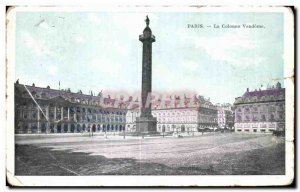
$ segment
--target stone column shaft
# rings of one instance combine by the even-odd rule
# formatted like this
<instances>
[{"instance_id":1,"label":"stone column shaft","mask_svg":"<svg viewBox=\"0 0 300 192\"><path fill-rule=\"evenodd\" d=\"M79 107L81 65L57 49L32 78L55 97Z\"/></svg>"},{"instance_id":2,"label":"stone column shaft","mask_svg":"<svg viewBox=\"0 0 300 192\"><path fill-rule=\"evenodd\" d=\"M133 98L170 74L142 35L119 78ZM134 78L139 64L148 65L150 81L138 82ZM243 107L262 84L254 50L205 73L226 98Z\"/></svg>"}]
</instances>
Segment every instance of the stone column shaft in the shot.
<instances>
[{"instance_id":1,"label":"stone column shaft","mask_svg":"<svg viewBox=\"0 0 300 192\"><path fill-rule=\"evenodd\" d=\"M141 97L142 101L141 116L151 116L151 98L152 84L151 80L152 72L152 41L151 39L149 40L145 40L143 43L143 55L142 74L142 92ZM147 101L148 98L148 103Z\"/></svg>"}]
</instances>

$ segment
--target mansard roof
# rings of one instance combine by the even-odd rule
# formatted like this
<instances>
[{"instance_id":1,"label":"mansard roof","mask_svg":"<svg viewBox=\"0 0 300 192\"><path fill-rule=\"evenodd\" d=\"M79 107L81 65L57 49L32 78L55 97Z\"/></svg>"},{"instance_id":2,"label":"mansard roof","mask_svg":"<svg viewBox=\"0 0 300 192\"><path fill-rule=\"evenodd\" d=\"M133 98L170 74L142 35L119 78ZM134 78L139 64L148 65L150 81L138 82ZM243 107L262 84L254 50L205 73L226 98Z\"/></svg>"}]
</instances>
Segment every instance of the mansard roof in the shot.
<instances>
[{"instance_id":1,"label":"mansard roof","mask_svg":"<svg viewBox=\"0 0 300 192\"><path fill-rule=\"evenodd\" d=\"M234 104L236 105L237 104L263 102L268 102L281 101L285 100L285 88L273 88L271 89L261 90L249 91L247 90L241 97L237 97L235 100Z\"/></svg>"},{"instance_id":2,"label":"mansard roof","mask_svg":"<svg viewBox=\"0 0 300 192\"><path fill-rule=\"evenodd\" d=\"M281 95L285 93L285 89L284 88L280 88L280 89L275 88L275 89L259 90L257 90L249 92L245 92L242 97L244 98L251 97L257 97L259 98L263 96L274 96L276 97Z\"/></svg>"},{"instance_id":3,"label":"mansard roof","mask_svg":"<svg viewBox=\"0 0 300 192\"><path fill-rule=\"evenodd\" d=\"M100 104L101 97L99 96L88 95L80 93L75 93L70 91L62 90L58 90L33 86L19 84L15 84L16 90L15 94L17 95L15 96L26 97L30 97L28 93L28 92L29 91L35 98L43 100L56 100L61 102L62 101L67 101L71 103L92 104ZM103 104L106 106L114 106L116 99L113 99L109 97L105 97L104 99L103 97ZM121 102L119 102L121 105L124 104L122 100ZM28 91L27 92L26 87L28 90ZM115 106L118 107L120 106Z\"/></svg>"},{"instance_id":4,"label":"mansard roof","mask_svg":"<svg viewBox=\"0 0 300 192\"><path fill-rule=\"evenodd\" d=\"M71 98L71 97L83 99L93 99L95 100L100 97L99 96L95 96L78 93L70 92L72 91L63 90L59 90L47 88L38 87L34 86L25 85L27 89L31 92L35 92L40 94L45 93L48 98L53 98L59 96L63 97L64 98ZM19 89L22 89L22 91L26 91L24 85L20 84L18 86Z\"/></svg>"},{"instance_id":5,"label":"mansard roof","mask_svg":"<svg viewBox=\"0 0 300 192\"><path fill-rule=\"evenodd\" d=\"M56 100L60 102L67 101L71 103L76 103L90 105L103 105L107 108L108 107L124 108L131 109L136 109L140 107L140 103L138 98L134 100L132 96L127 100L123 98L117 99L119 98L112 98L109 96L102 98L102 96L87 95L82 93L75 93L68 90L60 90L50 89L50 87L45 88L20 84L16 83L15 86L15 92L16 96L25 97L30 97L26 89L27 88L32 95L37 99L44 100ZM156 99L153 97L154 102L152 104L152 108L157 109L179 108L196 107L213 108L217 107L211 103L209 99L207 99L202 96L194 96L188 97L184 95L184 96L169 95L169 97L163 100L159 98Z\"/></svg>"}]
</instances>

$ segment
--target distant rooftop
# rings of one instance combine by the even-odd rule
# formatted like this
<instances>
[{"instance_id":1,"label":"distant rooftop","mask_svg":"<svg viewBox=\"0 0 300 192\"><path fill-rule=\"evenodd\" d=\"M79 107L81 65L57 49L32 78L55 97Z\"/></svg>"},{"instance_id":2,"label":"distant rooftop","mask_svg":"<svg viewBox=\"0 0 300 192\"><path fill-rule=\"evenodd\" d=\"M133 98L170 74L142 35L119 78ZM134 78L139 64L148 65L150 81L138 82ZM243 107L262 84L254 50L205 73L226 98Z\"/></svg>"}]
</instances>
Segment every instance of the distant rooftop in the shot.
<instances>
[{"instance_id":1,"label":"distant rooftop","mask_svg":"<svg viewBox=\"0 0 300 192\"><path fill-rule=\"evenodd\" d=\"M42 87L38 87L34 84L30 85L25 85L21 84L17 81L15 84L16 89L15 92L16 96L26 97L30 97L26 89L27 88L32 95L36 98L46 100L58 97L61 97L68 101L73 103L77 103L89 105L97 105L107 107L112 107L132 109L136 109L140 107L140 103L139 98L134 99L131 95L129 98L112 98L108 95L104 97L101 90L96 96L92 91L89 95L87 94L83 94L80 89L76 94L69 89L60 89L62 90L51 89L48 85L46 88ZM169 95L169 97L164 99L158 98L157 99L153 98L152 108L155 109L174 108L197 107L216 108L216 106L211 103L209 98L206 98L200 95L188 96Z\"/></svg>"},{"instance_id":2,"label":"distant rooftop","mask_svg":"<svg viewBox=\"0 0 300 192\"><path fill-rule=\"evenodd\" d=\"M277 86L268 87L267 89L263 90L259 88L260 89L256 89L253 91L249 91L249 89L248 87L246 91L241 97L237 97L234 104L248 103L259 102L264 101L264 102L268 101L283 100L285 99L285 88L282 88L280 83L279 82L275 85Z\"/></svg>"}]
</instances>

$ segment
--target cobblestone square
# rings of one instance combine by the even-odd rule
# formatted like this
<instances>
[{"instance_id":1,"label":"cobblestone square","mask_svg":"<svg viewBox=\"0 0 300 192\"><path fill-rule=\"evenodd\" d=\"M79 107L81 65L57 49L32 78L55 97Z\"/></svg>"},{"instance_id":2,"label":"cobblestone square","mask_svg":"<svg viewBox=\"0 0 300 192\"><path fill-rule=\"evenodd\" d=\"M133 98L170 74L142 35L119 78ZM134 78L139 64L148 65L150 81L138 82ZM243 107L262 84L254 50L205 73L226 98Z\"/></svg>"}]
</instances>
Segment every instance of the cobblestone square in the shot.
<instances>
[{"instance_id":1,"label":"cobblestone square","mask_svg":"<svg viewBox=\"0 0 300 192\"><path fill-rule=\"evenodd\" d=\"M278 137L268 134L247 134L225 133L210 133L210 134L191 136L184 136L183 138L173 137L163 137L149 138L130 137L110 136L107 140L102 136L98 136L90 137L86 135L79 137L67 137L31 138L26 137L22 138L16 138L16 144L15 169L16 175L281 175L285 174L285 149L284 138Z\"/></svg>"}]
</instances>

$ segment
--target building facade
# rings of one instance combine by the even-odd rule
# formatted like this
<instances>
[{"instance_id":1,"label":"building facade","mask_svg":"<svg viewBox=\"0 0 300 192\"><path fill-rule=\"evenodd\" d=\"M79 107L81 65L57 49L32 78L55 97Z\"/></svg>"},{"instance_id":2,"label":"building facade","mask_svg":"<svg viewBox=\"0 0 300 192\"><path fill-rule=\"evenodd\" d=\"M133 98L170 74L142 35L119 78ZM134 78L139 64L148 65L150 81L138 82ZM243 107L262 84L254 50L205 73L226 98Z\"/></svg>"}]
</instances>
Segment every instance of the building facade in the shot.
<instances>
[{"instance_id":1,"label":"building facade","mask_svg":"<svg viewBox=\"0 0 300 192\"><path fill-rule=\"evenodd\" d=\"M235 109L235 132L266 133L271 132L275 130L284 131L285 129L285 89L280 86L282 85L278 82L276 86L270 87L265 90L258 89L260 90L249 91L249 89L244 93L242 97L236 98L234 103Z\"/></svg>"},{"instance_id":2,"label":"building facade","mask_svg":"<svg viewBox=\"0 0 300 192\"><path fill-rule=\"evenodd\" d=\"M126 117L127 110L124 103L119 102L118 107L114 107L116 100L109 97L103 98L101 92L97 96L81 94L83 92L73 93L69 90L58 90L50 89L50 87L45 88L37 87L33 84L32 86L28 86L20 84L15 82L15 134L39 134L62 133L73 133L96 132L118 132L125 131Z\"/></svg>"},{"instance_id":3,"label":"building facade","mask_svg":"<svg viewBox=\"0 0 300 192\"><path fill-rule=\"evenodd\" d=\"M66 90L59 90L51 89L49 86L45 88L20 84L17 80L15 84L15 134L40 134L63 133L86 133L97 132L114 133L126 131L127 132L136 132L136 117L140 117L140 105L138 97L134 101L131 96L126 100L122 98L117 98L103 97L102 92L95 96L92 92L88 95L79 90L76 94L68 89ZM164 101L158 99L153 102L152 107L152 114L157 120L157 125L156 127L158 132L196 132L205 129L216 129L218 125L217 117L218 113L217 107L208 100L201 96L190 98L184 96L182 99L178 96L174 96Z\"/></svg>"},{"instance_id":4,"label":"building facade","mask_svg":"<svg viewBox=\"0 0 300 192\"><path fill-rule=\"evenodd\" d=\"M152 106L152 115L157 118L157 132L175 132L177 133L188 132L186 133L202 131L204 129L213 129L217 128L217 107L208 100L201 96L192 99L186 97L181 100L179 96L173 96L163 102L160 100L155 100ZM126 130L131 132L135 132L135 117L138 117L140 112L139 110L138 103L136 103L135 108L127 110L126 119ZM182 103L182 105L179 104Z\"/></svg>"},{"instance_id":5,"label":"building facade","mask_svg":"<svg viewBox=\"0 0 300 192\"><path fill-rule=\"evenodd\" d=\"M227 103L225 104L217 104L218 114L218 128L223 129L233 129L234 127L234 113L233 106L231 104Z\"/></svg>"}]
</instances>

